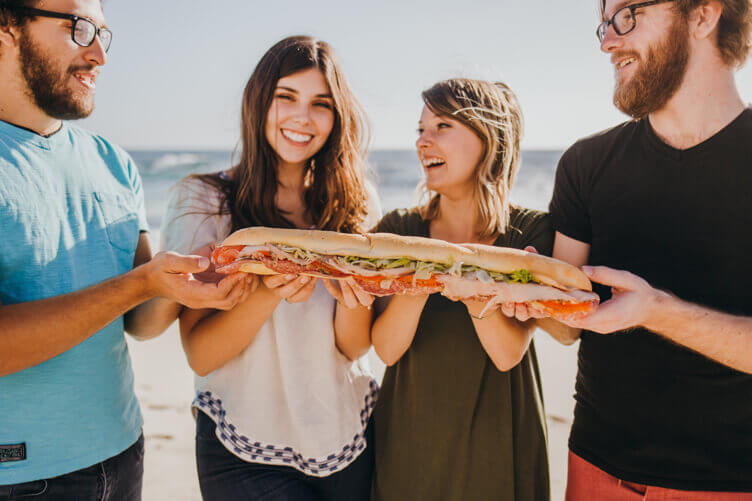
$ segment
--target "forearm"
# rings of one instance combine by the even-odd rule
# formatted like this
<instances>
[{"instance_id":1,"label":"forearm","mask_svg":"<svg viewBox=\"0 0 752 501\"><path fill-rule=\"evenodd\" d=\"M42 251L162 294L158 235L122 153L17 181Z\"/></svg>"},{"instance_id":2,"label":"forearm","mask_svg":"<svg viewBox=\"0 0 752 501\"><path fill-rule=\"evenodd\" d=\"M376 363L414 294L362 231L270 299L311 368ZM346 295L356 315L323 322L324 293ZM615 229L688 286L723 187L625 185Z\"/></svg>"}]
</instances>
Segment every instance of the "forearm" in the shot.
<instances>
[{"instance_id":1,"label":"forearm","mask_svg":"<svg viewBox=\"0 0 752 501\"><path fill-rule=\"evenodd\" d=\"M684 301L664 292L659 292L652 303L651 312L644 323L645 328L693 350L724 365L746 373L752 373L752 318L730 315Z\"/></svg>"},{"instance_id":2,"label":"forearm","mask_svg":"<svg viewBox=\"0 0 752 501\"><path fill-rule=\"evenodd\" d=\"M138 340L146 340L151 339L163 333L178 317L183 307L175 301L164 297L154 297L148 301L144 302L125 314L125 330L133 337Z\"/></svg>"},{"instance_id":3,"label":"forearm","mask_svg":"<svg viewBox=\"0 0 752 501\"><path fill-rule=\"evenodd\" d=\"M243 351L252 341L282 299L262 285L246 300L228 311L212 311L208 314L186 308L180 316L181 339L188 362L194 372L200 376L204 376L222 366ZM196 314L201 317L197 322L191 322L190 318L196 318Z\"/></svg>"},{"instance_id":4,"label":"forearm","mask_svg":"<svg viewBox=\"0 0 752 501\"><path fill-rule=\"evenodd\" d=\"M571 345L579 339L581 333L581 329L568 326L551 318L541 318L535 320L537 326L545 331L560 343L566 345Z\"/></svg>"},{"instance_id":5,"label":"forearm","mask_svg":"<svg viewBox=\"0 0 752 501\"><path fill-rule=\"evenodd\" d=\"M76 346L137 305L153 296L142 269L136 269L125 274L76 292L32 302L0 306L0 377L17 372L44 362Z\"/></svg>"},{"instance_id":6,"label":"forearm","mask_svg":"<svg viewBox=\"0 0 752 501\"><path fill-rule=\"evenodd\" d=\"M376 352L384 363L390 366L395 364L408 349L413 340L423 308L429 296L419 296L397 295L392 297L386 309L375 321L371 330L371 340Z\"/></svg>"},{"instance_id":7,"label":"forearm","mask_svg":"<svg viewBox=\"0 0 752 501\"><path fill-rule=\"evenodd\" d=\"M509 371L520 362L528 348L532 335L533 320L522 323L514 319L508 318L497 310L482 319L471 317L477 334L483 347L497 368L501 371Z\"/></svg>"},{"instance_id":8,"label":"forearm","mask_svg":"<svg viewBox=\"0 0 752 501\"><path fill-rule=\"evenodd\" d=\"M362 306L350 308L337 303L334 322L335 340L336 345L341 353L351 360L355 360L365 355L371 345L371 336L372 310Z\"/></svg>"}]
</instances>

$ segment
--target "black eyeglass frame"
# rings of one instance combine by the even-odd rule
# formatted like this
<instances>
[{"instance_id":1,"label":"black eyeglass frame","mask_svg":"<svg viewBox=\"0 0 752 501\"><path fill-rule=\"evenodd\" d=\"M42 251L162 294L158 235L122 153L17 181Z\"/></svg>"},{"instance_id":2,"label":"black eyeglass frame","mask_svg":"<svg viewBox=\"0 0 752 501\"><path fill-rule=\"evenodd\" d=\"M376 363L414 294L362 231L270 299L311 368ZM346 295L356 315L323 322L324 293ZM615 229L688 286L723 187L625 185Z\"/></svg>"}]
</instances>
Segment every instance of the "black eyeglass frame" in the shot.
<instances>
[{"instance_id":1,"label":"black eyeglass frame","mask_svg":"<svg viewBox=\"0 0 752 501\"><path fill-rule=\"evenodd\" d=\"M596 35L600 43L602 43L609 26L612 26L616 34L620 36L624 36L634 30L636 26L635 12L637 9L659 4L674 1L672 0L653 0L644 2L628 5L621 8L614 13L611 18L600 23L596 29ZM622 32L619 30L614 22L615 18L625 9L630 11L632 20L632 25L629 29Z\"/></svg>"},{"instance_id":2,"label":"black eyeglass frame","mask_svg":"<svg viewBox=\"0 0 752 501\"><path fill-rule=\"evenodd\" d=\"M92 45L97 37L103 46L105 52L108 52L112 41L112 33L109 29L97 27L92 20L71 14L57 12L22 6L13 6L3 5L14 11L37 17L43 17L61 19L66 19L72 21L71 34L71 39L78 45L82 47L88 47ZM75 36L76 26L78 22L84 22L88 23L94 27L94 35L87 45L78 41ZM109 39L103 40L101 36L103 32L109 34ZM104 41L107 42L105 47Z\"/></svg>"}]
</instances>

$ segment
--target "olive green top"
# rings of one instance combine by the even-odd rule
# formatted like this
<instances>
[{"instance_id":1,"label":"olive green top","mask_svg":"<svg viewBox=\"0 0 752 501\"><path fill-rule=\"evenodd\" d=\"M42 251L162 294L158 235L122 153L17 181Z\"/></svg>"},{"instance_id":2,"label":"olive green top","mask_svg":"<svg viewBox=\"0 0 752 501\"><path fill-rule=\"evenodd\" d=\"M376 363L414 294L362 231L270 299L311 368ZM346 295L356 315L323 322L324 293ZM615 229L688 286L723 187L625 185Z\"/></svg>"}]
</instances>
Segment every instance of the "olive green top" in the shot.
<instances>
[{"instance_id":1,"label":"olive green top","mask_svg":"<svg viewBox=\"0 0 752 501\"><path fill-rule=\"evenodd\" d=\"M463 303L450 301L438 293L429 297L422 313L412 345L395 365L387 368L374 413L374 431L375 468L372 490L372 501L415 500L460 500L547 501L550 497L545 421L537 357L532 343L522 362L508 372L500 372L485 352L476 334L470 317ZM553 232L546 213L513 208L510 229L496 240L495 245L517 248L533 245L540 253L551 255ZM415 211L398 210L387 214L374 231L429 237L429 223Z\"/></svg>"}]
</instances>

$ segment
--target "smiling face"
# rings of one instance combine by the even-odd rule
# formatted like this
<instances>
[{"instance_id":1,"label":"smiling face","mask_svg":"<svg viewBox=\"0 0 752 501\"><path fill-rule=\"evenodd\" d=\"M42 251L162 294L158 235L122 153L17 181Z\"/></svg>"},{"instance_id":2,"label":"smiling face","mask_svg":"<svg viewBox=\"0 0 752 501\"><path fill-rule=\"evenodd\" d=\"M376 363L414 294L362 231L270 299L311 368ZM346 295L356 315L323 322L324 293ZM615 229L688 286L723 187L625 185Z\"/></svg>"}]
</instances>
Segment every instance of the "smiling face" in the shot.
<instances>
[{"instance_id":1,"label":"smiling face","mask_svg":"<svg viewBox=\"0 0 752 501\"><path fill-rule=\"evenodd\" d=\"M426 178L426 188L443 195L460 196L472 195L475 179L475 171L483 156L483 143L471 129L458 121L442 115L436 115L428 106L424 106L419 123L419 137L416 143L418 153Z\"/></svg>"},{"instance_id":2,"label":"smiling face","mask_svg":"<svg viewBox=\"0 0 752 501\"><path fill-rule=\"evenodd\" d=\"M623 112L635 118L642 118L663 108L679 89L686 73L689 56L689 33L686 21L672 11L670 3L664 3L635 10L636 25L634 30L622 36L617 35L610 26L601 45L601 50L610 54L615 73L614 104ZM626 2L607 0L604 13L607 20L620 8L635 2Z\"/></svg>"},{"instance_id":3,"label":"smiling face","mask_svg":"<svg viewBox=\"0 0 752 501\"><path fill-rule=\"evenodd\" d=\"M27 88L27 95L35 105L50 117L58 119L75 119L87 117L94 109L95 82L98 74L98 68L106 63L105 53L97 38L90 47L81 47L71 39L71 20L38 17L22 25L18 56L21 73ZM45 10L69 14L90 19L99 27L105 26L100 0L50 0L44 3Z\"/></svg>"},{"instance_id":4,"label":"smiling face","mask_svg":"<svg viewBox=\"0 0 752 501\"><path fill-rule=\"evenodd\" d=\"M265 127L266 138L280 161L292 166L304 166L325 144L333 128L335 119L334 102L328 85L322 72L316 68L310 68L279 79L274 94L271 106L268 111Z\"/></svg>"}]
</instances>

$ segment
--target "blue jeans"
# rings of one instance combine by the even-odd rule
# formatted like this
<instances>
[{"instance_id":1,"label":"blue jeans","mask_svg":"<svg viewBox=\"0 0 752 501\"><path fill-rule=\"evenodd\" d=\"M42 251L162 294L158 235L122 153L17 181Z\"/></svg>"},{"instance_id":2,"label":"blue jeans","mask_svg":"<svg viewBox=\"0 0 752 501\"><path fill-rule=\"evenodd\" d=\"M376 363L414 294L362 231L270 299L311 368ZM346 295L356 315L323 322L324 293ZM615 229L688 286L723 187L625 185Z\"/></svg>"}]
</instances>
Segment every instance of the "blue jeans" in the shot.
<instances>
[{"instance_id":1,"label":"blue jeans","mask_svg":"<svg viewBox=\"0 0 752 501\"><path fill-rule=\"evenodd\" d=\"M371 481L373 466L372 431L369 425L367 433L367 448L349 465L343 470L326 477L313 477L287 466L275 466L246 462L229 452L215 436L216 424L200 410L197 419L196 452L199 481L204 501L268 501L367 501L370 496Z\"/></svg>"},{"instance_id":2,"label":"blue jeans","mask_svg":"<svg viewBox=\"0 0 752 501\"><path fill-rule=\"evenodd\" d=\"M143 471L144 439L142 434L133 445L118 455L89 467L57 477L18 484L0 486L0 501L141 501Z\"/></svg>"}]
</instances>

